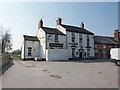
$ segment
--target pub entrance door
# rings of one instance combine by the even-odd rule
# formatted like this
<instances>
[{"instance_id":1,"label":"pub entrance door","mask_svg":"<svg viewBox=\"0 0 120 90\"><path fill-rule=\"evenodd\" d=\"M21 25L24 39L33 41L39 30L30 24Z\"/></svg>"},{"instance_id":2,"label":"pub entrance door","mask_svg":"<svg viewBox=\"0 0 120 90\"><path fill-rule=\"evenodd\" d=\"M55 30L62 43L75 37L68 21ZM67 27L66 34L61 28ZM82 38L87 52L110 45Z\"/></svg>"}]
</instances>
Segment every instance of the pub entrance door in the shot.
<instances>
[{"instance_id":1,"label":"pub entrance door","mask_svg":"<svg viewBox=\"0 0 120 90\"><path fill-rule=\"evenodd\" d=\"M82 59L83 57L82 56L82 52L79 52L79 58Z\"/></svg>"}]
</instances>

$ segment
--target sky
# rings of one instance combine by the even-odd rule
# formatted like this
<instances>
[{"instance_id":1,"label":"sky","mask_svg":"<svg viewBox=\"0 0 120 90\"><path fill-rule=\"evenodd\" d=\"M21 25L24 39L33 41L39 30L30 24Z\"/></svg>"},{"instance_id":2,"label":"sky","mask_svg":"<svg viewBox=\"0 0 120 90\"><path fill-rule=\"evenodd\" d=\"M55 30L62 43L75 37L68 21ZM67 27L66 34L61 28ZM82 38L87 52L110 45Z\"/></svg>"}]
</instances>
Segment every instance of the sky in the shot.
<instances>
[{"instance_id":1,"label":"sky","mask_svg":"<svg viewBox=\"0 0 120 90\"><path fill-rule=\"evenodd\" d=\"M50 27L55 28L56 26L56 21L58 17L62 18L62 24L77 26L79 27L82 21L85 25L85 28L90 31L94 33L95 35L108 36L113 36L114 30L118 29L118 2L1 2L0 5L0 25L1 25L6 28L9 28L12 35L13 46L13 50L20 49L22 45L23 35L30 35L35 36L37 32L38 28L38 23L40 19L43 19L43 25L46 27Z\"/></svg>"}]
</instances>

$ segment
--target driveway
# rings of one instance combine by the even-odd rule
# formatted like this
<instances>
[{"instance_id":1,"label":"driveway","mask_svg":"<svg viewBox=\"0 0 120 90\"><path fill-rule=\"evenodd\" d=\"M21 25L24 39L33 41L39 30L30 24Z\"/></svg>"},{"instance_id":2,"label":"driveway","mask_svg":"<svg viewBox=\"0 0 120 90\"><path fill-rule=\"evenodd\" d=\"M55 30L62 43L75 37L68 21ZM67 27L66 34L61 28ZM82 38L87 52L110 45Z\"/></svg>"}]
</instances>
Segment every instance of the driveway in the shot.
<instances>
[{"instance_id":1,"label":"driveway","mask_svg":"<svg viewBox=\"0 0 120 90\"><path fill-rule=\"evenodd\" d=\"M14 65L7 70L2 76L2 87L5 88L118 88L118 67L113 64L115 63L112 63L107 60L91 60L73 61L65 61L67 62L61 61L62 62L56 61L52 62L42 61L37 61L39 62L33 61L24 61L14 60Z\"/></svg>"}]
</instances>

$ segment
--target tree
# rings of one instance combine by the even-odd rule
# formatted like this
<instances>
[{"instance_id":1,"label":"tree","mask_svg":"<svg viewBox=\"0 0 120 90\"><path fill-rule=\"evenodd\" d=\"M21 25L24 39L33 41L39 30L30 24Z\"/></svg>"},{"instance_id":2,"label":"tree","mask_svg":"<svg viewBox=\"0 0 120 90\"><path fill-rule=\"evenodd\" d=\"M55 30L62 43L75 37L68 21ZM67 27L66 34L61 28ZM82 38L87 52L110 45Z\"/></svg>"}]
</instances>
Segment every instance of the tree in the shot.
<instances>
[{"instance_id":1,"label":"tree","mask_svg":"<svg viewBox=\"0 0 120 90\"><path fill-rule=\"evenodd\" d=\"M9 33L9 29L6 29L1 26L0 29L0 30L2 33L2 53L7 52L11 50L12 50L12 43L11 34Z\"/></svg>"},{"instance_id":2,"label":"tree","mask_svg":"<svg viewBox=\"0 0 120 90\"><path fill-rule=\"evenodd\" d=\"M18 50L15 50L11 53L13 54L17 54L15 55L21 54L21 50L17 49Z\"/></svg>"},{"instance_id":3,"label":"tree","mask_svg":"<svg viewBox=\"0 0 120 90\"><path fill-rule=\"evenodd\" d=\"M0 32L0 54L1 56L2 48L2 34Z\"/></svg>"}]
</instances>

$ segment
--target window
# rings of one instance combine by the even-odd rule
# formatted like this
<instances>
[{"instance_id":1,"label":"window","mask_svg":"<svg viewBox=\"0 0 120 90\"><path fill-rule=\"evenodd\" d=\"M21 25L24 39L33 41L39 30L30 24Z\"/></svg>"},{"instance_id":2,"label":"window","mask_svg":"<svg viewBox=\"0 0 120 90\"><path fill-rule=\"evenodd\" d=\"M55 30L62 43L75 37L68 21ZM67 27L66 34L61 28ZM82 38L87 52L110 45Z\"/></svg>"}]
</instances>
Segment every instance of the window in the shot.
<instances>
[{"instance_id":1,"label":"window","mask_svg":"<svg viewBox=\"0 0 120 90\"><path fill-rule=\"evenodd\" d=\"M76 33L72 32L71 33L72 38L70 39L72 39L72 43L75 43L75 34Z\"/></svg>"},{"instance_id":2,"label":"window","mask_svg":"<svg viewBox=\"0 0 120 90\"><path fill-rule=\"evenodd\" d=\"M90 49L87 49L87 56L91 55L90 54Z\"/></svg>"},{"instance_id":3,"label":"window","mask_svg":"<svg viewBox=\"0 0 120 90\"><path fill-rule=\"evenodd\" d=\"M80 32L79 37L79 46L82 46L82 34Z\"/></svg>"},{"instance_id":4,"label":"window","mask_svg":"<svg viewBox=\"0 0 120 90\"><path fill-rule=\"evenodd\" d=\"M28 47L28 56L31 56L31 52L32 48L30 47Z\"/></svg>"},{"instance_id":5,"label":"window","mask_svg":"<svg viewBox=\"0 0 120 90\"><path fill-rule=\"evenodd\" d=\"M75 38L75 33L73 32L71 32L72 36L72 38Z\"/></svg>"},{"instance_id":6,"label":"window","mask_svg":"<svg viewBox=\"0 0 120 90\"><path fill-rule=\"evenodd\" d=\"M75 56L75 50L76 49L72 48L72 58L76 57Z\"/></svg>"},{"instance_id":7,"label":"window","mask_svg":"<svg viewBox=\"0 0 120 90\"><path fill-rule=\"evenodd\" d=\"M106 48L106 45L103 45L103 48Z\"/></svg>"},{"instance_id":8,"label":"window","mask_svg":"<svg viewBox=\"0 0 120 90\"><path fill-rule=\"evenodd\" d=\"M95 48L97 48L97 44L95 44Z\"/></svg>"},{"instance_id":9,"label":"window","mask_svg":"<svg viewBox=\"0 0 120 90\"><path fill-rule=\"evenodd\" d=\"M73 37L72 39L72 43L75 43L75 39Z\"/></svg>"},{"instance_id":10,"label":"window","mask_svg":"<svg viewBox=\"0 0 120 90\"><path fill-rule=\"evenodd\" d=\"M90 39L87 39L87 46L89 46L89 43Z\"/></svg>"},{"instance_id":11,"label":"window","mask_svg":"<svg viewBox=\"0 0 120 90\"><path fill-rule=\"evenodd\" d=\"M86 37L89 38L89 35L87 33Z\"/></svg>"},{"instance_id":12,"label":"window","mask_svg":"<svg viewBox=\"0 0 120 90\"><path fill-rule=\"evenodd\" d=\"M82 46L82 39L79 39L79 46Z\"/></svg>"},{"instance_id":13,"label":"window","mask_svg":"<svg viewBox=\"0 0 120 90\"><path fill-rule=\"evenodd\" d=\"M82 38L82 34L80 32L79 37L80 38Z\"/></svg>"},{"instance_id":14,"label":"window","mask_svg":"<svg viewBox=\"0 0 120 90\"><path fill-rule=\"evenodd\" d=\"M58 35L55 35L55 42L58 42Z\"/></svg>"}]
</instances>

